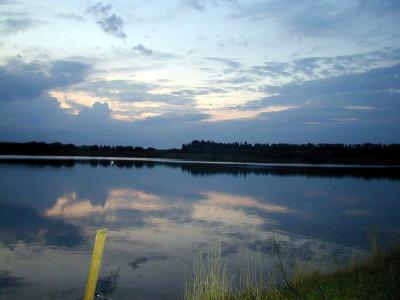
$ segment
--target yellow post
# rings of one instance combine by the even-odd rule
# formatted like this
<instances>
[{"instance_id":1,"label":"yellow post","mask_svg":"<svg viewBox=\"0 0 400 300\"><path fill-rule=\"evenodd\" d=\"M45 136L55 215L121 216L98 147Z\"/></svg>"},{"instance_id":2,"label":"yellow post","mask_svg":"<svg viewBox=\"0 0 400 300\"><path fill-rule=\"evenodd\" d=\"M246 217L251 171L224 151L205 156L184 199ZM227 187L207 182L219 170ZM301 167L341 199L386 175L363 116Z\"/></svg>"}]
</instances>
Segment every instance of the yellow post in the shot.
<instances>
[{"instance_id":1,"label":"yellow post","mask_svg":"<svg viewBox=\"0 0 400 300\"><path fill-rule=\"evenodd\" d=\"M95 242L91 261L88 275L86 287L84 300L93 300L95 295L96 286L100 269L101 261L105 243L106 237L106 232L105 228L100 230L97 230Z\"/></svg>"}]
</instances>

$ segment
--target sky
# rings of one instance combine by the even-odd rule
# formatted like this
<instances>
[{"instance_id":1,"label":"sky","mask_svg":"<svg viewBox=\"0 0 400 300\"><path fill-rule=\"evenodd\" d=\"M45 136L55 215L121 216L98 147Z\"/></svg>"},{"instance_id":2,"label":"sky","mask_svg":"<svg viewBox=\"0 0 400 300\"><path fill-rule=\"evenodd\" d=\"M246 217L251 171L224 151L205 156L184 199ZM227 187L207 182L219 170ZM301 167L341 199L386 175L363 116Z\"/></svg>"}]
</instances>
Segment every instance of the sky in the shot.
<instances>
[{"instance_id":1,"label":"sky","mask_svg":"<svg viewBox=\"0 0 400 300\"><path fill-rule=\"evenodd\" d=\"M256 0L206 0L88 1L0 0L0 141L37 141L88 144L131 145L163 148L177 147L194 139L214 140L222 142L245 141L252 143L400 143L400 0Z\"/></svg>"}]
</instances>

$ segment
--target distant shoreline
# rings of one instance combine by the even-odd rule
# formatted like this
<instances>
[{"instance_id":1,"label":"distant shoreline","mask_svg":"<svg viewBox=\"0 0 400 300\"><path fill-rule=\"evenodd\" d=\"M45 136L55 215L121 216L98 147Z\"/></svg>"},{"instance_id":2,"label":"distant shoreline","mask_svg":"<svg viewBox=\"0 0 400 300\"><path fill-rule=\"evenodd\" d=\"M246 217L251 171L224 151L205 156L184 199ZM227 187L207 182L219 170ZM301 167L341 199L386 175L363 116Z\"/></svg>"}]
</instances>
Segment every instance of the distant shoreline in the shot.
<instances>
[{"instance_id":1,"label":"distant shoreline","mask_svg":"<svg viewBox=\"0 0 400 300\"><path fill-rule=\"evenodd\" d=\"M117 162L136 162L163 163L180 164L225 165L243 166L256 167L271 167L316 168L387 168L400 169L400 165L370 164L354 164L320 163L274 162L237 161L221 161L185 159L158 157L136 157L90 156L68 155L18 155L0 154L0 161L22 161L26 160L41 161L41 160L48 161L56 160L61 161L66 161L70 160L75 161L92 161L90 160Z\"/></svg>"},{"instance_id":2,"label":"distant shoreline","mask_svg":"<svg viewBox=\"0 0 400 300\"><path fill-rule=\"evenodd\" d=\"M23 143L12 143L0 142L0 155L57 156L72 157L90 157L152 159L167 159L191 161L227 163L249 163L280 164L335 165L386 166L400 166L400 144L383 145L379 144L358 144L354 145L334 144L274 144L220 143L201 141L194 141L188 144L184 144L181 149L161 149L125 146L106 146L100 145L78 146L71 144L64 144L56 143L50 144L37 142Z\"/></svg>"}]
</instances>

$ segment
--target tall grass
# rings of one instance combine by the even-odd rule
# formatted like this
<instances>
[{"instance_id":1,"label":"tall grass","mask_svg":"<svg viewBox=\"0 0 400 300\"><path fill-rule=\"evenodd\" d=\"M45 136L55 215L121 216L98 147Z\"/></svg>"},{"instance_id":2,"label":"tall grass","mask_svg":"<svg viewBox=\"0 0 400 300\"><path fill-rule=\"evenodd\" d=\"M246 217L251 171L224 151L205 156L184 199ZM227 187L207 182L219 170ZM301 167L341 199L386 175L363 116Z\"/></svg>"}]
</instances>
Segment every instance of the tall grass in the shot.
<instances>
[{"instance_id":1,"label":"tall grass","mask_svg":"<svg viewBox=\"0 0 400 300\"><path fill-rule=\"evenodd\" d=\"M291 275L287 274L280 257L279 250L277 249L278 272L263 267L261 261L255 264L247 258L247 262L240 271L229 267L221 256L220 250L209 256L200 255L195 262L185 287L184 300L273 300L296 299L400 299L400 244L392 243L391 247L384 249L380 246L378 239L371 239L372 253L370 257L361 263L355 263L329 273L320 272L312 269L298 268ZM277 280L278 276L285 280Z\"/></svg>"},{"instance_id":2,"label":"tall grass","mask_svg":"<svg viewBox=\"0 0 400 300\"><path fill-rule=\"evenodd\" d=\"M184 300L206 300L219 299L223 300L228 299L232 299L233 288L232 281L233 279L227 270L226 265L222 262L220 249L211 255L205 255L203 252L194 263L192 273L188 281L185 286L184 295Z\"/></svg>"},{"instance_id":3,"label":"tall grass","mask_svg":"<svg viewBox=\"0 0 400 300\"><path fill-rule=\"evenodd\" d=\"M269 269L264 267L259 257L251 258L247 255L238 259L244 263L240 264L240 268L228 266L219 249L210 255L201 254L195 261L188 275L188 280L185 285L184 296L184 300L232 300L241 299L245 300L250 299L258 300L265 299L264 295L267 288L267 282L272 283L268 290L272 290L279 285L276 285L275 277Z\"/></svg>"}]
</instances>

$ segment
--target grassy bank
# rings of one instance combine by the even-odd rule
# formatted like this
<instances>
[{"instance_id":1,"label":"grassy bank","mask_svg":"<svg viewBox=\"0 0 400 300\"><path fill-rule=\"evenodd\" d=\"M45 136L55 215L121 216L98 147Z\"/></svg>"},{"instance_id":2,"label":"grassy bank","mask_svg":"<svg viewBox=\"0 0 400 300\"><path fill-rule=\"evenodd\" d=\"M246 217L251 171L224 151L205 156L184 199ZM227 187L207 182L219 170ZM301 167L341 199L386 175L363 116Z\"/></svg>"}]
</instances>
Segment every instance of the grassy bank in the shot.
<instances>
[{"instance_id":1,"label":"grassy bank","mask_svg":"<svg viewBox=\"0 0 400 300\"><path fill-rule=\"evenodd\" d=\"M283 279L281 284L277 284L273 276L264 277L249 273L239 276L239 284L235 283L235 274L230 274L220 258L216 255L194 266L194 272L192 280L186 285L184 300L256 300L306 299L400 299L400 247L396 246L388 250L375 250L368 259L361 263L349 265L331 273L322 273L317 271L309 272L295 273L291 276L287 275L278 256L277 261Z\"/></svg>"}]
</instances>

